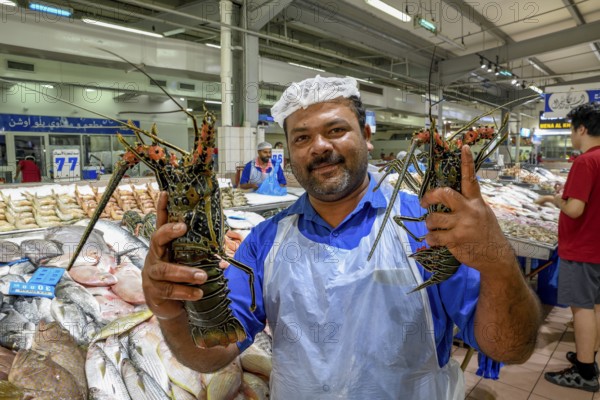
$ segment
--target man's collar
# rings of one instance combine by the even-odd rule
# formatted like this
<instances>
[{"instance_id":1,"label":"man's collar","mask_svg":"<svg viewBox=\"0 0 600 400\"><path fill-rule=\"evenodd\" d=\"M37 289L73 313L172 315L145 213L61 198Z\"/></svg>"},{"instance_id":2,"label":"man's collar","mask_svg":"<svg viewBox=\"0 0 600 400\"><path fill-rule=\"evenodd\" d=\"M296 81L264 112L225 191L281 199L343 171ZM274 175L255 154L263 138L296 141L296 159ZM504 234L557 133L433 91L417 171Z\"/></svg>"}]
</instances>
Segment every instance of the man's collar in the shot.
<instances>
[{"instance_id":1,"label":"man's collar","mask_svg":"<svg viewBox=\"0 0 600 400\"><path fill-rule=\"evenodd\" d=\"M255 161L254 163L255 167L260 168L260 169L265 171L273 167L271 159L270 159L265 167L261 166L259 162L259 157L256 157Z\"/></svg>"}]
</instances>

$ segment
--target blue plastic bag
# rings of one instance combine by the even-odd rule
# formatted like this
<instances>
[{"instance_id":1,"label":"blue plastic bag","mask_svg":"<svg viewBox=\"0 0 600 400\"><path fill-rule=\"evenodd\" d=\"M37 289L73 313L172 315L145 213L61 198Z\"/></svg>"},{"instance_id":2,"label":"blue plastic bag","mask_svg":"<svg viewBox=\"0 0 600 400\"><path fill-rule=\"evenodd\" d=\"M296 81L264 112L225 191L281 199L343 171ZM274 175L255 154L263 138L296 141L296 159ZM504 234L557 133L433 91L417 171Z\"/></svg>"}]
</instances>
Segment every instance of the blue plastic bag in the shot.
<instances>
[{"instance_id":1,"label":"blue plastic bag","mask_svg":"<svg viewBox=\"0 0 600 400\"><path fill-rule=\"evenodd\" d=\"M272 170L256 191L256 193L267 195L276 196L283 196L287 194L287 188L284 186L280 186L277 177L280 166L279 163L275 163Z\"/></svg>"}]
</instances>

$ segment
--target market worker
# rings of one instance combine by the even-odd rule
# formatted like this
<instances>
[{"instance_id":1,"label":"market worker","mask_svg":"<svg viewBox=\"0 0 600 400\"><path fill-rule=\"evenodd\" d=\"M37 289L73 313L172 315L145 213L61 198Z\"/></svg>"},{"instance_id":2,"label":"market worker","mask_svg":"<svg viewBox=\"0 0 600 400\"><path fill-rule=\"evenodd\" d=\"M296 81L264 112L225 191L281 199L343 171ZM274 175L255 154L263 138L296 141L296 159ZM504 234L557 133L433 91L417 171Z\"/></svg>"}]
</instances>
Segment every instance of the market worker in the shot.
<instances>
[{"instance_id":1,"label":"market worker","mask_svg":"<svg viewBox=\"0 0 600 400\"><path fill-rule=\"evenodd\" d=\"M540 204L551 202L560 208L558 232L558 250L560 259L558 285L558 303L570 305L573 315L576 352L566 352L566 359L574 365L559 372L549 372L545 374L545 379L558 385L596 392L600 390L598 379L598 367L594 364L600 341L600 253L598 249L598 226L600 226L600 103L581 105L571 110L567 116L571 121L571 137L573 148L581 151L581 155L574 159L564 187L558 187L559 193L554 196L542 196L536 202Z\"/></svg>"},{"instance_id":2,"label":"market worker","mask_svg":"<svg viewBox=\"0 0 600 400\"><path fill-rule=\"evenodd\" d=\"M272 154L272 145L267 142L260 142L257 147L257 158L247 163L241 175L239 187L242 189L254 189L256 190L272 171L274 167L271 160ZM287 183L281 167L277 172L277 179L280 185L284 187Z\"/></svg>"},{"instance_id":3,"label":"market worker","mask_svg":"<svg viewBox=\"0 0 600 400\"><path fill-rule=\"evenodd\" d=\"M17 165L17 169L14 178L15 182L17 180L20 174L22 174L21 183L40 182L41 180L41 173L39 168L35 162L35 157L31 155L25 157L25 159L19 161Z\"/></svg>"},{"instance_id":4,"label":"market worker","mask_svg":"<svg viewBox=\"0 0 600 400\"><path fill-rule=\"evenodd\" d=\"M456 274L446 281L414 293L410 291L430 275L406 255L421 246L390 220L370 262L366 260L383 220L392 187L387 184L374 191L378 178L367 172L371 132L354 78L322 78L318 76L290 86L271 110L273 117L285 130L292 171L306 192L294 205L255 227L241 245L234 257L254 269L258 306L251 313L248 276L231 266L227 270L233 313L246 329L248 340L227 346L205 349L195 347L189 332L188 319L180 300L200 300L202 292L187 284L202 284L206 279L204 272L166 262L166 245L185 231L185 226L166 223L165 194L160 199L158 226L142 273L147 303L158 318L167 342L182 363L201 371L213 371L228 364L251 344L254 336L265 327L267 319L273 334L273 368L270 382L272 399L464 399L464 380L457 361L450 358L454 325L458 326L465 341L496 360L508 363L524 362L532 353L541 316L539 302L524 280L512 248L504 236L491 209L483 202L475 176L473 158L468 146L462 149L462 194L447 188L432 190L420 201L416 196L401 192L394 206L394 214L420 216L431 203L443 203L453 211L449 214L433 213L422 223L408 223L417 235L425 234L429 245L448 245L455 256L472 267L461 266Z\"/></svg>"}]
</instances>

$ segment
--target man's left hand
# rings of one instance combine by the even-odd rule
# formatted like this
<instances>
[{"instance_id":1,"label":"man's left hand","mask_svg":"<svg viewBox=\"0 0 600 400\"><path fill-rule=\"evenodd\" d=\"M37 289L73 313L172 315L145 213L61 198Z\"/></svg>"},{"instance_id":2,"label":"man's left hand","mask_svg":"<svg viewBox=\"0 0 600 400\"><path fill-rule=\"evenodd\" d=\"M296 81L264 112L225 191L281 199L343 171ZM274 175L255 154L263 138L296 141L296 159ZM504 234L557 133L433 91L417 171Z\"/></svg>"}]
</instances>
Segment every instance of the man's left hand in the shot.
<instances>
[{"instance_id":1,"label":"man's left hand","mask_svg":"<svg viewBox=\"0 0 600 400\"><path fill-rule=\"evenodd\" d=\"M479 185L477 181L472 153L469 146L463 146L461 156L461 193L448 187L432 189L425 194L421 201L421 206L425 208L431 205L441 203L452 211L448 213L436 212L429 215L425 221L429 232L425 237L429 246L446 246L460 262L481 271L494 267L498 261L505 261L510 258L514 259L514 253L510 244L504 235L492 210L482 198Z\"/></svg>"}]
</instances>

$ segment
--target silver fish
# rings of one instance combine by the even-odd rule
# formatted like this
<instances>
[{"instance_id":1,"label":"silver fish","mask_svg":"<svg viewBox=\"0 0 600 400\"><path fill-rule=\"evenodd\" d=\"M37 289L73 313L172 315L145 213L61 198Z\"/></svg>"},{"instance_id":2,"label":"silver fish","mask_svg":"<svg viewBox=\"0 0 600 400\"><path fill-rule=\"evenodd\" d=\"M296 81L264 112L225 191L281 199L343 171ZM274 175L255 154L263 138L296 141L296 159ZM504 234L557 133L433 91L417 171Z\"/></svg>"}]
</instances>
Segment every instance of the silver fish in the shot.
<instances>
[{"instance_id":1,"label":"silver fish","mask_svg":"<svg viewBox=\"0 0 600 400\"><path fill-rule=\"evenodd\" d=\"M28 320L36 325L37 325L42 321L49 322L53 321L50 308L51 306L51 300L48 298L23 296L14 296L13 308Z\"/></svg>"},{"instance_id":2,"label":"silver fish","mask_svg":"<svg viewBox=\"0 0 600 400\"><path fill-rule=\"evenodd\" d=\"M19 245L9 241L5 240L0 240L0 263L6 263L17 260L22 258L22 253Z\"/></svg>"},{"instance_id":3,"label":"silver fish","mask_svg":"<svg viewBox=\"0 0 600 400\"><path fill-rule=\"evenodd\" d=\"M119 225L109 221L103 220L98 220L93 228L100 231L104 234L104 239L108 245L112 248L115 253L122 255L127 255L132 254L137 257L145 258L148 248L139 238L131 234L128 230L124 229ZM75 224L87 226L90 221L86 219Z\"/></svg>"},{"instance_id":4,"label":"silver fish","mask_svg":"<svg viewBox=\"0 0 600 400\"><path fill-rule=\"evenodd\" d=\"M21 250L23 255L36 265L39 265L44 260L62 255L63 251L60 245L56 242L51 240L35 239L28 240L24 240L21 244Z\"/></svg>"},{"instance_id":5,"label":"silver fish","mask_svg":"<svg viewBox=\"0 0 600 400\"><path fill-rule=\"evenodd\" d=\"M157 353L159 343L161 339L151 332L147 332L144 336L137 336L137 340L133 340L130 334L129 341L128 353L131 360L136 367L143 370L151 376L166 394L170 392L170 381L165 367Z\"/></svg>"},{"instance_id":6,"label":"silver fish","mask_svg":"<svg viewBox=\"0 0 600 400\"><path fill-rule=\"evenodd\" d=\"M102 393L110 395L114 399L125 400L132 399L129 395L123 379L118 370L101 348L96 343L89 347L86 359L85 368L88 386L90 388L95 388Z\"/></svg>"},{"instance_id":7,"label":"silver fish","mask_svg":"<svg viewBox=\"0 0 600 400\"><path fill-rule=\"evenodd\" d=\"M8 273L16 275L22 275L20 276L27 274L32 273L37 269L35 265L33 264L28 260L24 261L13 264L9 267L8 272Z\"/></svg>"},{"instance_id":8,"label":"silver fish","mask_svg":"<svg viewBox=\"0 0 600 400\"><path fill-rule=\"evenodd\" d=\"M169 378L174 385L171 386L177 386L188 392L192 393L195 397L199 396L202 390L202 385L201 374L197 371L191 369L183 365L177 360L164 340L161 340L158 347L158 354L162 362L165 367Z\"/></svg>"},{"instance_id":9,"label":"silver fish","mask_svg":"<svg viewBox=\"0 0 600 400\"><path fill-rule=\"evenodd\" d=\"M55 294L57 298L77 304L85 313L85 314L91 318L97 323L101 323L100 307L99 304L95 298L86 288L74 281L65 273L60 281L55 288Z\"/></svg>"},{"instance_id":10,"label":"silver fish","mask_svg":"<svg viewBox=\"0 0 600 400\"><path fill-rule=\"evenodd\" d=\"M30 349L32 345L35 332L35 325L27 320L27 319L18 312L14 310L8 310L7 314L0 322L0 345L13 350L26 349Z\"/></svg>"},{"instance_id":11,"label":"silver fish","mask_svg":"<svg viewBox=\"0 0 600 400\"><path fill-rule=\"evenodd\" d=\"M78 304L62 300L56 297L52 299L51 308L51 312L53 317L62 327L68 331L78 344L83 345L90 343L92 339L100 328L98 324L86 317L86 313L84 311Z\"/></svg>"},{"instance_id":12,"label":"silver fish","mask_svg":"<svg viewBox=\"0 0 600 400\"><path fill-rule=\"evenodd\" d=\"M135 366L133 362L126 358L123 363L123 379L132 400L170 400L170 397L152 377L145 371Z\"/></svg>"}]
</instances>

